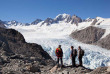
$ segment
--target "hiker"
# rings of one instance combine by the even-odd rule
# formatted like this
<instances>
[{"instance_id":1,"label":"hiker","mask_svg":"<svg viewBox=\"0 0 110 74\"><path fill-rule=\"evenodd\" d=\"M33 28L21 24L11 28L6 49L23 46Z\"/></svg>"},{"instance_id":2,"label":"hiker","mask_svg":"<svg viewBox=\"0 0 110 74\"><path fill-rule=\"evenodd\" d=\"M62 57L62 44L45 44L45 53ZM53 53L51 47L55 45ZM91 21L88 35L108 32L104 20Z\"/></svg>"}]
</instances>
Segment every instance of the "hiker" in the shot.
<instances>
[{"instance_id":1,"label":"hiker","mask_svg":"<svg viewBox=\"0 0 110 74\"><path fill-rule=\"evenodd\" d=\"M70 55L72 62L72 67L75 67L76 66L75 59L77 55L77 50L73 48L75 47L71 46L71 55Z\"/></svg>"},{"instance_id":2,"label":"hiker","mask_svg":"<svg viewBox=\"0 0 110 74\"><path fill-rule=\"evenodd\" d=\"M78 50L78 56L79 62L79 66L83 66L82 61L82 59L84 55L84 49L83 51L79 45Z\"/></svg>"},{"instance_id":3,"label":"hiker","mask_svg":"<svg viewBox=\"0 0 110 74\"><path fill-rule=\"evenodd\" d=\"M57 63L59 66L59 59L61 62L61 68L63 66L63 62L62 58L63 56L63 52L60 44L57 49L56 47L56 50L55 51L57 58Z\"/></svg>"}]
</instances>

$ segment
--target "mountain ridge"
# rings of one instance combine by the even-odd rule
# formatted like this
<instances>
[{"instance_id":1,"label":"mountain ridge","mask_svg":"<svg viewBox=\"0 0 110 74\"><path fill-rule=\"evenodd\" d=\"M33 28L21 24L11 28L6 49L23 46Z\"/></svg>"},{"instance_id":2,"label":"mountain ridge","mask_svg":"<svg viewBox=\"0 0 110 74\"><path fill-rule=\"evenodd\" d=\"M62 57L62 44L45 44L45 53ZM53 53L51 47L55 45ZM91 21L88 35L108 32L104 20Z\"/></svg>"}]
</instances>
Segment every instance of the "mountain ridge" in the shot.
<instances>
[{"instance_id":1,"label":"mountain ridge","mask_svg":"<svg viewBox=\"0 0 110 74\"><path fill-rule=\"evenodd\" d=\"M10 21L1 21L4 22L5 25L8 26L14 26L12 25L16 26L19 25L23 26L36 25L41 22L42 22L41 26L45 24L49 25L55 23L59 23L61 21L67 23L75 24L78 25L78 23L79 23L92 20L91 18L87 19L82 19L79 17L75 15L72 16L68 14L63 13L65 14L60 14L58 15L54 18L48 18L44 20L38 19L37 19L34 21L30 23L21 23L17 21L14 20ZM94 19L95 19L95 18L94 17ZM47 22L47 20L48 20L48 21ZM50 21L49 22L49 20L50 20Z\"/></svg>"}]
</instances>

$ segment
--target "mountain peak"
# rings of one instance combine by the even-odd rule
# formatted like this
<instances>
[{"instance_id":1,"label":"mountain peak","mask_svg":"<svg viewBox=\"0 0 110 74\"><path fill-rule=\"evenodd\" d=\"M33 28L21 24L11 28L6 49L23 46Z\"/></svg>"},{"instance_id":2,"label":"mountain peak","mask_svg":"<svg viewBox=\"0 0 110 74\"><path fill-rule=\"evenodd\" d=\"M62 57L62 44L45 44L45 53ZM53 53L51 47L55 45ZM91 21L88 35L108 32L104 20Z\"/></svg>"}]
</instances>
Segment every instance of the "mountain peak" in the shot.
<instances>
[{"instance_id":1,"label":"mountain peak","mask_svg":"<svg viewBox=\"0 0 110 74\"><path fill-rule=\"evenodd\" d=\"M35 25L42 21L41 19L37 19L30 24Z\"/></svg>"},{"instance_id":2,"label":"mountain peak","mask_svg":"<svg viewBox=\"0 0 110 74\"><path fill-rule=\"evenodd\" d=\"M49 25L55 22L54 21L52 18L47 18L42 24L42 25L46 23L46 25Z\"/></svg>"},{"instance_id":3,"label":"mountain peak","mask_svg":"<svg viewBox=\"0 0 110 74\"><path fill-rule=\"evenodd\" d=\"M60 18L58 17L66 18L71 15L65 13L63 14L61 14L57 15L55 19Z\"/></svg>"},{"instance_id":4,"label":"mountain peak","mask_svg":"<svg viewBox=\"0 0 110 74\"><path fill-rule=\"evenodd\" d=\"M82 19L79 17L75 15L72 16L71 24L73 24L73 23L77 25L78 25L78 23L82 22Z\"/></svg>"},{"instance_id":5,"label":"mountain peak","mask_svg":"<svg viewBox=\"0 0 110 74\"><path fill-rule=\"evenodd\" d=\"M65 14L60 14L57 16L56 17L54 20L55 20L55 22L63 21L67 22L67 23L71 21L71 16L68 14L67 14L63 13Z\"/></svg>"}]
</instances>

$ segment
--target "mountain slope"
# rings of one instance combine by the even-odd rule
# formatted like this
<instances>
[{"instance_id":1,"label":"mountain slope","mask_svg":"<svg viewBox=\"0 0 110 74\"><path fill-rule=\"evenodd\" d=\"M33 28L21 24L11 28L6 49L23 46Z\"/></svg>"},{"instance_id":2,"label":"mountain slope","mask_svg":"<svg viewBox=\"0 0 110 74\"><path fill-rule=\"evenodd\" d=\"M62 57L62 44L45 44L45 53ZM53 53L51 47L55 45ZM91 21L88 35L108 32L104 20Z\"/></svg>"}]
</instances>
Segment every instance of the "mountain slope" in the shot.
<instances>
[{"instance_id":1,"label":"mountain slope","mask_svg":"<svg viewBox=\"0 0 110 74\"><path fill-rule=\"evenodd\" d=\"M100 38L104 35L105 31L104 29L94 27L90 26L91 27L88 27L82 30L76 31L70 34L72 35L69 35L73 38L82 42L90 44L93 43L98 42L96 41L100 40Z\"/></svg>"}]
</instances>

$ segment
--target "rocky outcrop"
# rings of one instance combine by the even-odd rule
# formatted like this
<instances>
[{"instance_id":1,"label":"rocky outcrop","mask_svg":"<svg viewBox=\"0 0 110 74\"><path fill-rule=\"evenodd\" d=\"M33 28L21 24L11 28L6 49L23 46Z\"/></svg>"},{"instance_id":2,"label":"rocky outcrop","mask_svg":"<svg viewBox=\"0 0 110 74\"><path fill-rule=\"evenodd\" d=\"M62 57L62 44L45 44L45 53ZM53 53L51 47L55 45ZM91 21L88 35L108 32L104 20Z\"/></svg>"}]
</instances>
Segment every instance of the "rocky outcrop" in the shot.
<instances>
[{"instance_id":1,"label":"rocky outcrop","mask_svg":"<svg viewBox=\"0 0 110 74\"><path fill-rule=\"evenodd\" d=\"M96 24L98 20L97 19L93 19L95 20L91 23L91 25L95 25Z\"/></svg>"},{"instance_id":2,"label":"rocky outcrop","mask_svg":"<svg viewBox=\"0 0 110 74\"><path fill-rule=\"evenodd\" d=\"M52 18L47 18L42 24L42 25L46 24L47 26L55 22L54 21Z\"/></svg>"},{"instance_id":3,"label":"rocky outcrop","mask_svg":"<svg viewBox=\"0 0 110 74\"><path fill-rule=\"evenodd\" d=\"M103 48L105 48L110 50L110 34L108 35L104 38L100 39L96 44L102 47Z\"/></svg>"},{"instance_id":4,"label":"rocky outcrop","mask_svg":"<svg viewBox=\"0 0 110 74\"><path fill-rule=\"evenodd\" d=\"M0 72L2 72L4 74L18 74L16 73L21 74L23 74L27 72L28 74L38 72L40 72L40 69L46 70L52 67L52 65L56 64L55 63L46 51L44 51L40 45L32 43L27 43L24 38L22 34L21 34L17 31L13 29L8 29L0 28ZM46 66L48 65L49 67L44 69L45 65ZM28 70L27 68L28 66Z\"/></svg>"},{"instance_id":5,"label":"rocky outcrop","mask_svg":"<svg viewBox=\"0 0 110 74\"><path fill-rule=\"evenodd\" d=\"M78 27L78 23L82 22L82 19L79 17L75 15L73 16L72 17L71 24L73 24L73 23L77 25Z\"/></svg>"},{"instance_id":6,"label":"rocky outcrop","mask_svg":"<svg viewBox=\"0 0 110 74\"><path fill-rule=\"evenodd\" d=\"M37 19L30 24L35 25L41 22L43 20L39 19Z\"/></svg>"},{"instance_id":7,"label":"rocky outcrop","mask_svg":"<svg viewBox=\"0 0 110 74\"><path fill-rule=\"evenodd\" d=\"M62 68L61 68L56 65L57 66L55 66L50 70L51 74L84 74L88 73L92 71L91 69L88 69L84 67L77 67L79 66L76 67L66 66Z\"/></svg>"},{"instance_id":8,"label":"rocky outcrop","mask_svg":"<svg viewBox=\"0 0 110 74\"><path fill-rule=\"evenodd\" d=\"M14 53L19 54L23 54L24 55L25 54L27 56L31 56L38 57L39 55L39 58L51 59L51 57L44 51L40 45L32 43L26 43L24 38L22 34L21 34L17 31L13 29L6 29L0 28L0 38L1 36L0 40L2 45L3 45L4 42L4 45L8 48L4 49L8 51L9 49ZM4 46L0 46L2 47Z\"/></svg>"},{"instance_id":9,"label":"rocky outcrop","mask_svg":"<svg viewBox=\"0 0 110 74\"><path fill-rule=\"evenodd\" d=\"M93 69L88 69L84 67L83 67L78 66L80 67L76 66L78 67L65 66L65 67L61 69L60 67L57 67L57 65L53 67L50 71L51 73L49 74L110 74L110 71L107 69L110 67L101 67L91 70Z\"/></svg>"},{"instance_id":10,"label":"rocky outcrop","mask_svg":"<svg viewBox=\"0 0 110 74\"><path fill-rule=\"evenodd\" d=\"M85 43L88 43L89 44L97 42L99 39L100 41L100 39L105 32L105 30L100 28L96 28L96 27L91 26L89 27L88 27L82 30L76 31L70 34L72 35L69 35L73 38Z\"/></svg>"}]
</instances>

